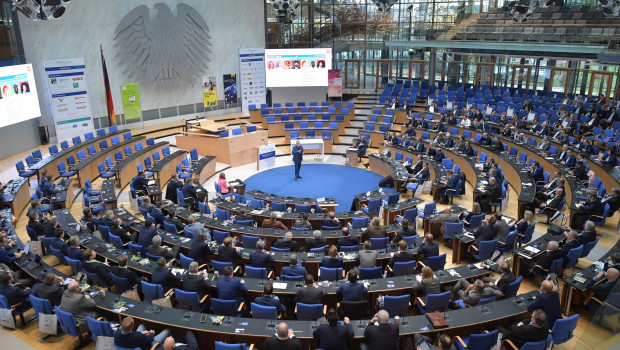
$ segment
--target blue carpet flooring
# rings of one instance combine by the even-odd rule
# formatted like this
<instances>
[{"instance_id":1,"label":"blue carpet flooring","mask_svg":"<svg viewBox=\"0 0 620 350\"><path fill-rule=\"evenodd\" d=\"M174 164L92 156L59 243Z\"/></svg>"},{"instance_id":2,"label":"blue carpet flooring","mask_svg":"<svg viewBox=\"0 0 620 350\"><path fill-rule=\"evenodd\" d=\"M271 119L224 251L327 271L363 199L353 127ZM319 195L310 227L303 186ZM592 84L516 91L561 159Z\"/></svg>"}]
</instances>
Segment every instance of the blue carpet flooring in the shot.
<instances>
[{"instance_id":1,"label":"blue carpet flooring","mask_svg":"<svg viewBox=\"0 0 620 350\"><path fill-rule=\"evenodd\" d=\"M258 190L278 195L305 198L334 197L338 204L336 211L341 212L350 210L353 199L357 194L378 189L378 184L382 176L371 171L347 166L324 164L302 164L300 172L302 178L295 182L294 175L294 166L288 166L275 168L261 172L244 180L247 191ZM393 189L383 188L389 193L394 193Z\"/></svg>"}]
</instances>

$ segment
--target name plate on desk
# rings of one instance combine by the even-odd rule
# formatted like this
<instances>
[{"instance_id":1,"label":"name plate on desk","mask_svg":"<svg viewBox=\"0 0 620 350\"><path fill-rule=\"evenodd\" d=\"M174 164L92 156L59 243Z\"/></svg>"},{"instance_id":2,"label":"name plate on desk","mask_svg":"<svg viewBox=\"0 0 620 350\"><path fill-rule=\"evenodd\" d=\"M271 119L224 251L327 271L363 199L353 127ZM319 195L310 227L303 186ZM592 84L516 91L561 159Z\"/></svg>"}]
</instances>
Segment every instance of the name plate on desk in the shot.
<instances>
[{"instance_id":1,"label":"name plate on desk","mask_svg":"<svg viewBox=\"0 0 620 350\"><path fill-rule=\"evenodd\" d=\"M276 149L275 144L270 143L270 144L260 146L259 148L258 167L258 171L262 171L271 168L275 166L275 153Z\"/></svg>"}]
</instances>

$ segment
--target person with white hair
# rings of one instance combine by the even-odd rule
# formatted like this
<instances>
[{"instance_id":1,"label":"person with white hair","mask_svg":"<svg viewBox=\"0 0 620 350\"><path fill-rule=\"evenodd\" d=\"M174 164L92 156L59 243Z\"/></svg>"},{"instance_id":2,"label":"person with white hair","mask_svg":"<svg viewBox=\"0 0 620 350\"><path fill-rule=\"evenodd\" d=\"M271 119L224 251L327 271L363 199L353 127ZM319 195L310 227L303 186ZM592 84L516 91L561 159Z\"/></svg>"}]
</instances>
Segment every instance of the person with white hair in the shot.
<instances>
[{"instance_id":1,"label":"person with white hair","mask_svg":"<svg viewBox=\"0 0 620 350\"><path fill-rule=\"evenodd\" d=\"M390 324L389 313L384 310L380 310L374 316L364 331L364 344L366 348L370 350L379 349L399 349L399 328L398 324Z\"/></svg>"},{"instance_id":2,"label":"person with white hair","mask_svg":"<svg viewBox=\"0 0 620 350\"><path fill-rule=\"evenodd\" d=\"M290 249L290 251L296 251L297 242L292 240L292 231L291 233L290 231L285 233L284 237L279 239L274 242L272 246L276 248L283 248Z\"/></svg>"},{"instance_id":3,"label":"person with white hair","mask_svg":"<svg viewBox=\"0 0 620 350\"><path fill-rule=\"evenodd\" d=\"M289 328L287 324L282 322L276 326L276 334L264 341L264 350L302 350L302 344L300 340L296 338L293 330Z\"/></svg>"},{"instance_id":4,"label":"person with white hair","mask_svg":"<svg viewBox=\"0 0 620 350\"><path fill-rule=\"evenodd\" d=\"M365 241L371 238L382 238L387 236L387 230L385 225L380 224L380 220L378 216L372 219L371 224L367 228L362 235L361 241Z\"/></svg>"},{"instance_id":5,"label":"person with white hair","mask_svg":"<svg viewBox=\"0 0 620 350\"><path fill-rule=\"evenodd\" d=\"M305 244L305 251L309 253L311 249L324 247L327 245L326 241L323 237L322 239L322 234L320 230L317 230L313 231L313 238L310 238L306 239Z\"/></svg>"}]
</instances>

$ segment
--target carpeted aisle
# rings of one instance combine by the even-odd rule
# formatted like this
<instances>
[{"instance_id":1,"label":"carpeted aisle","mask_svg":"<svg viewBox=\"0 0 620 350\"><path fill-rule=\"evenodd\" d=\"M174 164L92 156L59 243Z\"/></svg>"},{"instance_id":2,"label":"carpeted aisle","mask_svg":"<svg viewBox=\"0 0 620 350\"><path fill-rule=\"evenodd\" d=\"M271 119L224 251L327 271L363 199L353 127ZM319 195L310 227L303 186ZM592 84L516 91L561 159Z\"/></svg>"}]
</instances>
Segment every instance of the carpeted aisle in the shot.
<instances>
[{"instance_id":1,"label":"carpeted aisle","mask_svg":"<svg viewBox=\"0 0 620 350\"><path fill-rule=\"evenodd\" d=\"M355 195L361 193L375 190L379 188L378 184L382 176L371 171L342 165L318 164L302 164L300 174L302 178L295 182L294 175L294 166L288 166L270 169L252 176L245 180L246 186L246 191L257 190L284 196L307 198L334 197L339 205L335 210L340 212L349 211ZM393 193L394 189L384 189L389 193Z\"/></svg>"}]
</instances>

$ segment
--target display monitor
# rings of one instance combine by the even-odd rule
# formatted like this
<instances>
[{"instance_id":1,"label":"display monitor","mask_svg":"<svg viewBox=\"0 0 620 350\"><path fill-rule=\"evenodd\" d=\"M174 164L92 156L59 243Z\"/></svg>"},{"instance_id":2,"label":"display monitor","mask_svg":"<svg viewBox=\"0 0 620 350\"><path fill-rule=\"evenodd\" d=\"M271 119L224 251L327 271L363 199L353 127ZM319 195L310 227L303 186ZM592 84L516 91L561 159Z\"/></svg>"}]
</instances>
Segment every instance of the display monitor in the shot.
<instances>
[{"instance_id":1,"label":"display monitor","mask_svg":"<svg viewBox=\"0 0 620 350\"><path fill-rule=\"evenodd\" d=\"M28 120L40 117L41 114L35 82L32 64L26 64L24 65L19 65L0 67L0 127L2 127Z\"/></svg>"},{"instance_id":2,"label":"display monitor","mask_svg":"<svg viewBox=\"0 0 620 350\"><path fill-rule=\"evenodd\" d=\"M314 48L312 49L269 49L265 50L266 80L266 87L309 87L328 86L328 70L332 68L332 48Z\"/></svg>"}]
</instances>

